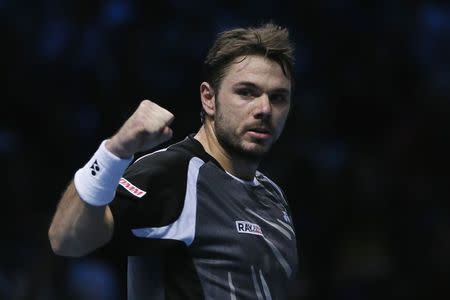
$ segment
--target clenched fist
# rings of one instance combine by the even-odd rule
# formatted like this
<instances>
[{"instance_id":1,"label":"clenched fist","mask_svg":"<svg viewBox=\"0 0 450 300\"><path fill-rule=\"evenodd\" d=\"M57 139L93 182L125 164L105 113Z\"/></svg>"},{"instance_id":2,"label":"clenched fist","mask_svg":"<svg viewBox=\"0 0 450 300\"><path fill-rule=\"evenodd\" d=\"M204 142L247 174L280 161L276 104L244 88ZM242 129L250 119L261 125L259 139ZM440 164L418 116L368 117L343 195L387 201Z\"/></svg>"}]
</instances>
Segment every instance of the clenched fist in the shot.
<instances>
[{"instance_id":1,"label":"clenched fist","mask_svg":"<svg viewBox=\"0 0 450 300\"><path fill-rule=\"evenodd\" d=\"M174 118L173 114L149 100L143 100L133 114L125 122L115 135L113 135L106 143L106 148L115 155L121 158L129 158L137 152L148 150L168 140L172 137L172 131L169 126L172 122Z\"/></svg>"}]
</instances>

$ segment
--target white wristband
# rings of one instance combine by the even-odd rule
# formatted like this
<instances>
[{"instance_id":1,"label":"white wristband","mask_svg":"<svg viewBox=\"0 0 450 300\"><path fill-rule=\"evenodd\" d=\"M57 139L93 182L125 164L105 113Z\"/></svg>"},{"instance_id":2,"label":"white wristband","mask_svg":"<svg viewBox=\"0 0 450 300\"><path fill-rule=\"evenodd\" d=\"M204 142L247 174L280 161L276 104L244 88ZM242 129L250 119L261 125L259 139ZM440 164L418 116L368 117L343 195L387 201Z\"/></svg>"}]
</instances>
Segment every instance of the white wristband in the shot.
<instances>
[{"instance_id":1,"label":"white wristband","mask_svg":"<svg viewBox=\"0 0 450 300\"><path fill-rule=\"evenodd\" d=\"M115 195L115 192L121 177L133 158L125 159L121 159L110 152L105 146L106 140L104 140L98 149L85 166L81 168L75 173L74 182L76 189L81 199L89 204L96 206L102 206L106 205L112 201Z\"/></svg>"}]
</instances>

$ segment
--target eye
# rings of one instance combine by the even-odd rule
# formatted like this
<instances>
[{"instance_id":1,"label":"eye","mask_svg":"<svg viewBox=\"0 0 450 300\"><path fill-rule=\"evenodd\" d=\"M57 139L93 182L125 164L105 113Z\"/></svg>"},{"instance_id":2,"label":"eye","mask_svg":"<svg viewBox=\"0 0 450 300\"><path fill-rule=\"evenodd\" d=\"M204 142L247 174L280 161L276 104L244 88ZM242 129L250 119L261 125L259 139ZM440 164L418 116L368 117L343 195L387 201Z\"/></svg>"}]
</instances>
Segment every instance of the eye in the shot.
<instances>
[{"instance_id":1,"label":"eye","mask_svg":"<svg viewBox=\"0 0 450 300\"><path fill-rule=\"evenodd\" d=\"M257 94L253 89L249 88L241 88L236 91L238 95L242 96L244 98L251 98L257 96Z\"/></svg>"},{"instance_id":2,"label":"eye","mask_svg":"<svg viewBox=\"0 0 450 300\"><path fill-rule=\"evenodd\" d=\"M270 101L273 103L284 103L289 101L289 97L285 94L281 93L278 93L270 95Z\"/></svg>"}]
</instances>

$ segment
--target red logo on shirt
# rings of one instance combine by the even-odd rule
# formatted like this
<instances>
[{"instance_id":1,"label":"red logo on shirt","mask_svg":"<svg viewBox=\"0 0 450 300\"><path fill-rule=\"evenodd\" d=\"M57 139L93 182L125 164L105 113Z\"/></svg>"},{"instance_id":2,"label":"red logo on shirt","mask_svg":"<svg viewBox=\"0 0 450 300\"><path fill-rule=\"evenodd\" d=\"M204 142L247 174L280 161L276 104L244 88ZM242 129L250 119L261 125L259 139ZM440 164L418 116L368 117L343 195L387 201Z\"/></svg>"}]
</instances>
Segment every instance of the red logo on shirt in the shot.
<instances>
[{"instance_id":1,"label":"red logo on shirt","mask_svg":"<svg viewBox=\"0 0 450 300\"><path fill-rule=\"evenodd\" d=\"M132 184L127 180L125 178L121 178L119 182L119 184L127 190L132 194L137 197L142 198L146 193L147 192L140 189Z\"/></svg>"}]
</instances>

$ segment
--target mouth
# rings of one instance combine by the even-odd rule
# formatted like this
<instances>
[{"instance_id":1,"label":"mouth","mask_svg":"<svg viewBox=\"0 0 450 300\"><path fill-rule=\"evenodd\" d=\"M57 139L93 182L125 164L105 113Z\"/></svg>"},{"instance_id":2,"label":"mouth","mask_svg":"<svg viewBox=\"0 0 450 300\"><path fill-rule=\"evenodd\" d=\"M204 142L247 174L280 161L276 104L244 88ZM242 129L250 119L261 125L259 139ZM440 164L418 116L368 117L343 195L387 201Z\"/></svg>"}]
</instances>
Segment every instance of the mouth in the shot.
<instances>
[{"instance_id":1,"label":"mouth","mask_svg":"<svg viewBox=\"0 0 450 300\"><path fill-rule=\"evenodd\" d=\"M271 131L269 128L263 127L256 127L254 128L250 128L248 131L249 134L253 137L257 139L269 139L272 135Z\"/></svg>"},{"instance_id":2,"label":"mouth","mask_svg":"<svg viewBox=\"0 0 450 300\"><path fill-rule=\"evenodd\" d=\"M272 132L267 128L252 128L248 131L251 131L259 133L269 134Z\"/></svg>"}]
</instances>

